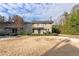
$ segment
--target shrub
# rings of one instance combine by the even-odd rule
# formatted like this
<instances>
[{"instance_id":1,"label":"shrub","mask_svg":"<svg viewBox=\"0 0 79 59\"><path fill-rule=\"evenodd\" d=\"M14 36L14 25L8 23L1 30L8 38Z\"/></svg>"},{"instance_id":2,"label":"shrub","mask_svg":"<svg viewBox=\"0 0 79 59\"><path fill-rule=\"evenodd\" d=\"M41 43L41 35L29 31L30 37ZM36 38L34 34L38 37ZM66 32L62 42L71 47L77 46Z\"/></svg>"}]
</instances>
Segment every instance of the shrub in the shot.
<instances>
[{"instance_id":1,"label":"shrub","mask_svg":"<svg viewBox=\"0 0 79 59\"><path fill-rule=\"evenodd\" d=\"M52 28L52 33L55 33L60 34L60 32L61 32L59 28L53 27Z\"/></svg>"},{"instance_id":2,"label":"shrub","mask_svg":"<svg viewBox=\"0 0 79 59\"><path fill-rule=\"evenodd\" d=\"M31 35L31 33L29 32L21 31L23 32L19 32L18 35Z\"/></svg>"},{"instance_id":3,"label":"shrub","mask_svg":"<svg viewBox=\"0 0 79 59\"><path fill-rule=\"evenodd\" d=\"M53 36L58 36L58 33L52 33Z\"/></svg>"},{"instance_id":4,"label":"shrub","mask_svg":"<svg viewBox=\"0 0 79 59\"><path fill-rule=\"evenodd\" d=\"M48 31L47 31L46 35L52 35L52 33Z\"/></svg>"}]
</instances>

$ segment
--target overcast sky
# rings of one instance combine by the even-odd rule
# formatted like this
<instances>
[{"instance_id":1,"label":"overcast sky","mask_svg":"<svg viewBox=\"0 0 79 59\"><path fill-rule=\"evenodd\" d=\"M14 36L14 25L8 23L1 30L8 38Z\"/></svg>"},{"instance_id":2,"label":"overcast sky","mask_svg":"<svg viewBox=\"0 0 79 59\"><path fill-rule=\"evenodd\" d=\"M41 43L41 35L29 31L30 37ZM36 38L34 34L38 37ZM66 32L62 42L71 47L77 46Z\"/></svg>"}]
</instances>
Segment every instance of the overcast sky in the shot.
<instances>
[{"instance_id":1,"label":"overcast sky","mask_svg":"<svg viewBox=\"0 0 79 59\"><path fill-rule=\"evenodd\" d=\"M48 3L50 4L46 3L36 3L38 4L32 3L33 4L27 3L19 3L18 4L16 3L11 4L13 3L7 3L9 4L3 3L5 4L0 4L0 14L7 17L10 16L15 15L19 15L23 17L25 21L26 20L27 22L27 20L31 21L32 20L48 20L50 16L52 16L52 20L54 19L58 19L56 18L61 15L66 11L69 12L75 4L73 3L55 3L57 4L53 3Z\"/></svg>"}]
</instances>

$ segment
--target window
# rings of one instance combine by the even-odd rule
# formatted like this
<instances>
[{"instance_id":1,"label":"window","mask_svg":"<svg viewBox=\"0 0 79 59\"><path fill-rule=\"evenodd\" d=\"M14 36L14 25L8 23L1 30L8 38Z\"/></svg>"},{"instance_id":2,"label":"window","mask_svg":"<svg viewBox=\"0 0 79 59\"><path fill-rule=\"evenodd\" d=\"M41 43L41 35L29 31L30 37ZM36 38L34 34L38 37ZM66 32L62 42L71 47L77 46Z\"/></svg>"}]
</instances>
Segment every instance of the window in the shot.
<instances>
[{"instance_id":1,"label":"window","mask_svg":"<svg viewBox=\"0 0 79 59\"><path fill-rule=\"evenodd\" d=\"M46 26L46 24L43 25Z\"/></svg>"}]
</instances>

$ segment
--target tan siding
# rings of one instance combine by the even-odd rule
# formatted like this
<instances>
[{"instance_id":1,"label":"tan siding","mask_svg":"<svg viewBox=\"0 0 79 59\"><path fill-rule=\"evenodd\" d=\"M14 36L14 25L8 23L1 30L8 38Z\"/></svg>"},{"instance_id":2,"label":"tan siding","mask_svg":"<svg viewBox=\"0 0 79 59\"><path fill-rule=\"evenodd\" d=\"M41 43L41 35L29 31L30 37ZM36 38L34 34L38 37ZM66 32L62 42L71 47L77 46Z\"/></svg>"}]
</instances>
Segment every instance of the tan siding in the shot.
<instances>
[{"instance_id":1,"label":"tan siding","mask_svg":"<svg viewBox=\"0 0 79 59\"><path fill-rule=\"evenodd\" d=\"M47 30L41 30L41 33L48 31L51 32L52 30L52 24L32 24L32 28L39 28L43 27L45 29ZM35 33L36 33L36 32L35 31Z\"/></svg>"}]
</instances>

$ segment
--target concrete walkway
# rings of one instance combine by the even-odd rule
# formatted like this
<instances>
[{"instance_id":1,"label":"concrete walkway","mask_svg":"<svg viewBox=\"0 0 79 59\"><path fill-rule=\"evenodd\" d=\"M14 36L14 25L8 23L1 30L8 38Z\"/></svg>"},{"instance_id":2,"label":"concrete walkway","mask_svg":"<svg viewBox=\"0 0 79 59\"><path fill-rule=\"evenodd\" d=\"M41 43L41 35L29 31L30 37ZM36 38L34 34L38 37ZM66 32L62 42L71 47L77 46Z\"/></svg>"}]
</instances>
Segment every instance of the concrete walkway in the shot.
<instances>
[{"instance_id":1,"label":"concrete walkway","mask_svg":"<svg viewBox=\"0 0 79 59\"><path fill-rule=\"evenodd\" d=\"M79 40L79 35L69 35L61 34L58 36L67 37L74 38L78 38Z\"/></svg>"}]
</instances>

